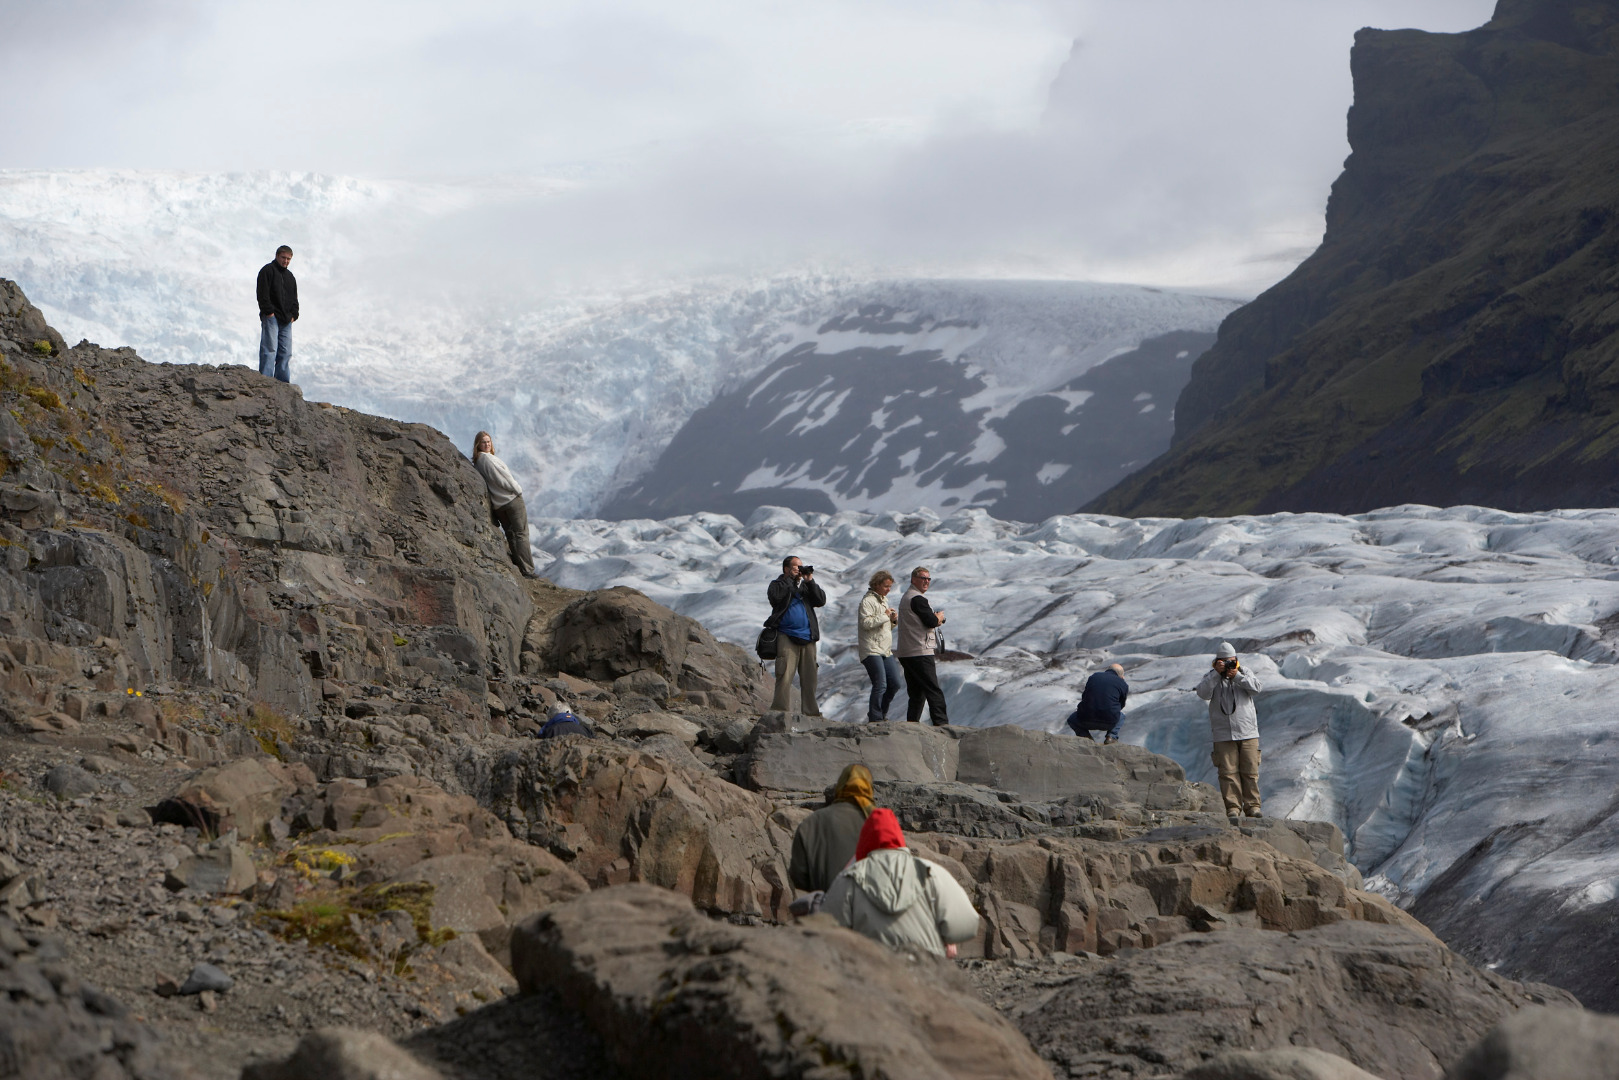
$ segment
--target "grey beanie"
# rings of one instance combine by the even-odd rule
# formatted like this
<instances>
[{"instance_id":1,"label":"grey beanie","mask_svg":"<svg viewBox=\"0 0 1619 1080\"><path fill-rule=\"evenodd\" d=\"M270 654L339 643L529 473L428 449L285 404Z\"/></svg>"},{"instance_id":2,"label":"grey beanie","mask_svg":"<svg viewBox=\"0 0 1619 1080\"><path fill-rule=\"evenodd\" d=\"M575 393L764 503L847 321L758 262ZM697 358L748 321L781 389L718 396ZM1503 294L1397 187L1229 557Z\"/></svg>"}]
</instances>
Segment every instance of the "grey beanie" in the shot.
<instances>
[{"instance_id":1,"label":"grey beanie","mask_svg":"<svg viewBox=\"0 0 1619 1080\"><path fill-rule=\"evenodd\" d=\"M1231 658L1235 658L1237 654L1233 646L1228 642L1222 641L1218 647L1216 657L1220 659Z\"/></svg>"}]
</instances>

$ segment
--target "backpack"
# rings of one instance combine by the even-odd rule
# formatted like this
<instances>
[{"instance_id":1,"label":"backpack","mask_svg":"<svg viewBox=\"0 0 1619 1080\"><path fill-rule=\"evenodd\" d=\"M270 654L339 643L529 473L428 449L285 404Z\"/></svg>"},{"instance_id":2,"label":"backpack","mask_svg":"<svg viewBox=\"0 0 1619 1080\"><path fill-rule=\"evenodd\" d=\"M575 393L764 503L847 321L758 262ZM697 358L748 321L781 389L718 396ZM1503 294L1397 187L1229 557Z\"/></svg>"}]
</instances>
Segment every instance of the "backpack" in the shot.
<instances>
[{"instance_id":1,"label":"backpack","mask_svg":"<svg viewBox=\"0 0 1619 1080\"><path fill-rule=\"evenodd\" d=\"M778 632L774 627L766 625L760 632L756 641L755 650L761 660L773 660L777 658L779 649Z\"/></svg>"}]
</instances>

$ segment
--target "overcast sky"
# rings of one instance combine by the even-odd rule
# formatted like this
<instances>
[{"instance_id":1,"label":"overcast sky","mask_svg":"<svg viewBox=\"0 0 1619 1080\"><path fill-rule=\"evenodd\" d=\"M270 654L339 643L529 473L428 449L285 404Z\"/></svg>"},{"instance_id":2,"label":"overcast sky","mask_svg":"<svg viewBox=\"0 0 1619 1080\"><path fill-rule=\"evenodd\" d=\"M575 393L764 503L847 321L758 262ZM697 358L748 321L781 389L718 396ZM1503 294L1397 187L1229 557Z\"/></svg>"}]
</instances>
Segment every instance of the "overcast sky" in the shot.
<instances>
[{"instance_id":1,"label":"overcast sky","mask_svg":"<svg viewBox=\"0 0 1619 1080\"><path fill-rule=\"evenodd\" d=\"M1081 277L1250 293L1281 276L1318 242L1326 193L1347 152L1343 117L1351 99L1348 56L1355 29L1368 25L1456 32L1487 21L1494 0L1102 0L865 0L506 3L393 0L281 0L273 5L207 0L0 0L0 62L7 105L0 123L0 168L133 167L192 171L309 170L374 177L471 180L536 176L566 180L559 189L490 206L445 225L435 254L448 264L524 266L562 275L579 268L777 269L806 264L897 272Z\"/></svg>"}]
</instances>

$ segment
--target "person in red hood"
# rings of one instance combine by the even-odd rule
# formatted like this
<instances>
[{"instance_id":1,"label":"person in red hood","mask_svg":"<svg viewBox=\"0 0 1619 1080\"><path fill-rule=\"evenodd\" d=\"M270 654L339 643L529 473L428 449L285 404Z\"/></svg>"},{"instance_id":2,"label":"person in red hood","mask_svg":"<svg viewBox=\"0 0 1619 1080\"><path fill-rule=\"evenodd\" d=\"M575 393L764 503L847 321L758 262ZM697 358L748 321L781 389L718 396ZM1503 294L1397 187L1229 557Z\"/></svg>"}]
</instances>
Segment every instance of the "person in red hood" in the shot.
<instances>
[{"instance_id":1,"label":"person in red hood","mask_svg":"<svg viewBox=\"0 0 1619 1080\"><path fill-rule=\"evenodd\" d=\"M940 956L955 956L956 944L973 939L977 934L978 916L964 890L946 869L913 853L907 846L901 826L891 810L877 807L868 816L857 841L855 861L836 878L826 894L821 910L832 915L839 923L894 948L923 951Z\"/></svg>"}]
</instances>

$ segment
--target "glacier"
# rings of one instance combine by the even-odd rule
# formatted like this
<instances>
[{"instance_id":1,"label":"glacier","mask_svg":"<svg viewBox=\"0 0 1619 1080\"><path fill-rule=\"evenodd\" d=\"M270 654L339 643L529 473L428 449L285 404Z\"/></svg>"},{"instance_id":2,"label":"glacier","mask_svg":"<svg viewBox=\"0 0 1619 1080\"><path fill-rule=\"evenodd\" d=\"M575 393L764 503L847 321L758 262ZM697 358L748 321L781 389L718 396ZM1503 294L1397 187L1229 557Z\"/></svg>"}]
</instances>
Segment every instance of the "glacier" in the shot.
<instances>
[{"instance_id":1,"label":"glacier","mask_svg":"<svg viewBox=\"0 0 1619 1080\"><path fill-rule=\"evenodd\" d=\"M630 585L747 647L766 613L764 590L789 552L815 565L828 597L821 648L823 712L851 722L863 719L866 681L855 655L854 612L871 573L929 566L951 646L975 657L940 665L953 724L1013 724L1057 733L1090 672L1119 661L1133 687L1123 738L1178 760L1192 780L1214 781L1205 706L1191 691L1221 640L1231 641L1261 681L1262 789L1268 814L1334 821L1370 887L1415 910L1441 933L1474 904L1532 913L1537 925L1613 908L1619 851L1619 509L1512 514L1484 508L1403 506L1352 516L1309 514L1178 520L1066 515L1031 524L995 519L982 510L812 514L765 506L745 521L714 513L659 520L537 520L532 531L541 573L570 588ZM1512 936L1494 935L1473 950L1480 962L1500 962ZM1505 967L1538 975L1531 958L1506 956Z\"/></svg>"},{"instance_id":2,"label":"glacier","mask_svg":"<svg viewBox=\"0 0 1619 1080\"><path fill-rule=\"evenodd\" d=\"M829 324L871 302L934 310L942 320L976 324L941 328L924 342L985 377L995 400L979 404L1003 410L1149 338L1176 330L1212 331L1236 301L1134 287L1062 282L962 282L880 279L871 273L813 268L561 286L511 252L512 265L467 265L501 250L478 246L507 214L592 181L575 177L503 178L457 184L269 172L209 174L92 169L88 170L0 170L0 273L15 279L67 339L133 346L148 361L255 365L258 328L252 286L257 271L282 241L293 246L304 314L294 331L293 377L307 396L440 428L465 448L476 430L488 429L524 484L530 512L560 516L596 514L615 493L646 472L686 420L726 389L740 385L789 350L809 342L837 345Z\"/></svg>"}]
</instances>

